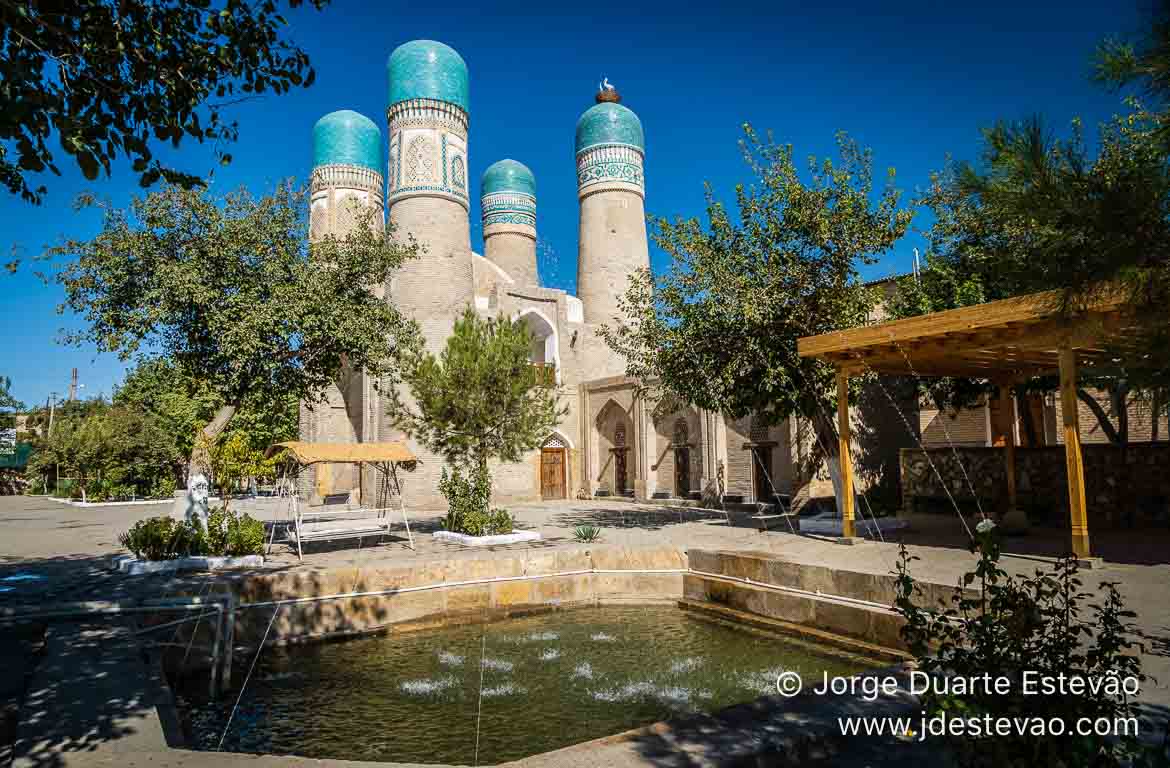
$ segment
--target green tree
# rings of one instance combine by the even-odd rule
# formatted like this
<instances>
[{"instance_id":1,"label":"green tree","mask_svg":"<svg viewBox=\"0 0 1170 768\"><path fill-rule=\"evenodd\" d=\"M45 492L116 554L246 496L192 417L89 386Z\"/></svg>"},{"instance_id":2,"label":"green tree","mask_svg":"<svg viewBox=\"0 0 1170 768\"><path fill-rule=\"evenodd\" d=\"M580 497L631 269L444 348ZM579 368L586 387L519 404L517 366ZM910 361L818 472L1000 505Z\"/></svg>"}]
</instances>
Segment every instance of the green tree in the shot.
<instances>
[{"instance_id":1,"label":"green tree","mask_svg":"<svg viewBox=\"0 0 1170 768\"><path fill-rule=\"evenodd\" d=\"M1096 77L1102 84L1117 89L1132 86L1139 88L1145 97L1151 98L1161 106L1155 135L1170 149L1170 2L1166 0L1155 0L1149 14L1150 25L1146 33L1135 40L1107 39L1099 45L1096 57Z\"/></svg>"},{"instance_id":2,"label":"green tree","mask_svg":"<svg viewBox=\"0 0 1170 768\"><path fill-rule=\"evenodd\" d=\"M343 238L330 236L308 244L308 193L287 183L271 194L256 199L243 190L216 199L206 191L167 187L135 200L129 212L106 208L103 229L91 240L66 240L48 251L45 258L59 261L56 278L67 296L62 308L80 314L87 327L65 338L131 359L148 351L169 359L187 379L209 385L224 403L200 430L206 441L194 441L190 465L208 469L211 461L200 445L213 445L245 402L269 404L287 399L317 401L344 370L367 373L377 381L395 380L397 359L417 338L415 325L374 292L373 286L384 285L401 262L414 256L417 246L394 241L392 231L376 228L373 208L357 210L357 226Z\"/></svg>"},{"instance_id":3,"label":"green tree","mask_svg":"<svg viewBox=\"0 0 1170 768\"><path fill-rule=\"evenodd\" d=\"M16 399L11 393L12 379L8 377L0 375L0 428L10 427L14 426L14 420L9 412L14 412L24 409L24 404Z\"/></svg>"},{"instance_id":4,"label":"green tree","mask_svg":"<svg viewBox=\"0 0 1170 768\"><path fill-rule=\"evenodd\" d=\"M115 404L130 406L154 415L175 439L183 455L190 455L198 432L225 403L222 395L206 380L200 381L185 375L180 366L165 358L151 358L141 361L128 371L113 399ZM296 438L298 430L298 401L294 395L261 391L245 393L239 408L222 436L224 440L244 439L248 450L262 454L273 443Z\"/></svg>"},{"instance_id":5,"label":"green tree","mask_svg":"<svg viewBox=\"0 0 1170 768\"><path fill-rule=\"evenodd\" d=\"M523 320L481 319L469 308L457 322L439 357L419 348L405 359L401 375L410 392L410 398L395 390L388 407L397 425L433 452L443 456L447 461L474 470L486 466L488 461L520 462L525 452L536 449L567 412L558 402L558 390L536 385L528 357L531 344L531 334Z\"/></svg>"},{"instance_id":6,"label":"green tree","mask_svg":"<svg viewBox=\"0 0 1170 768\"><path fill-rule=\"evenodd\" d=\"M838 135L840 161L808 159L808 180L803 180L790 145L778 145L745 126L744 157L755 177L752 186L736 185L735 211L729 211L707 187L707 219L653 220L653 240L673 259L668 271L655 280L648 272L634 278L620 305L629 321L601 332L607 343L627 360L627 373L668 396L737 418L756 412L773 424L795 414L809 420L816 428L835 482L839 482L836 431L830 415L836 399L832 367L798 355L796 339L863 324L877 297L858 280L858 266L873 263L905 233L913 213L900 208L892 168L881 191L874 191L871 154L842 133Z\"/></svg>"},{"instance_id":7,"label":"green tree","mask_svg":"<svg viewBox=\"0 0 1170 768\"><path fill-rule=\"evenodd\" d=\"M177 148L184 139L214 143L219 160L226 165L232 158L221 146L238 138L238 126L224 116L230 105L271 92L280 94L312 84L315 76L307 54L284 36L288 24L273 0L252 3L241 0L76 0L66 3L48 3L37 0L0 0L0 183L30 202L41 203L47 188L31 186L29 173L60 172L49 143L54 133L63 151L72 157L87 178L93 180L119 157L129 158L144 187L162 179L188 187L202 183L202 177L167 166L154 153L164 143ZM329 0L310 0L315 9L323 8ZM288 0L289 7L298 8L304 0Z\"/></svg>"},{"instance_id":8,"label":"green tree","mask_svg":"<svg viewBox=\"0 0 1170 768\"><path fill-rule=\"evenodd\" d=\"M150 493L161 478L173 478L183 458L174 438L153 414L131 407L90 400L83 408L64 409L51 430L39 443L29 465L30 474L56 477L59 469L61 476L76 478L80 490L90 497L100 499L111 493Z\"/></svg>"}]
</instances>

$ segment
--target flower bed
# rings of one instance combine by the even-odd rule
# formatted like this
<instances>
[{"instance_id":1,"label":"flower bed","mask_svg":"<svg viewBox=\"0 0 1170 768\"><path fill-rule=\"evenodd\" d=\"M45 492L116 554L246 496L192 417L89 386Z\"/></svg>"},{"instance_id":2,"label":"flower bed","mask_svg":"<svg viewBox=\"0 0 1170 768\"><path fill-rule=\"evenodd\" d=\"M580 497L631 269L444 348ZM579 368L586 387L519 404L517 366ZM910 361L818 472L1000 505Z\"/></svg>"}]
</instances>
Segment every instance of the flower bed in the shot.
<instances>
[{"instance_id":1,"label":"flower bed","mask_svg":"<svg viewBox=\"0 0 1170 768\"><path fill-rule=\"evenodd\" d=\"M205 529L199 521L182 521L168 516L158 516L141 520L119 537L120 543L133 553L133 557L124 557L115 561L115 569L133 574L183 570L213 570L218 568L253 567L261 564L265 538L263 523L246 514L235 516L222 506L211 510Z\"/></svg>"}]
</instances>

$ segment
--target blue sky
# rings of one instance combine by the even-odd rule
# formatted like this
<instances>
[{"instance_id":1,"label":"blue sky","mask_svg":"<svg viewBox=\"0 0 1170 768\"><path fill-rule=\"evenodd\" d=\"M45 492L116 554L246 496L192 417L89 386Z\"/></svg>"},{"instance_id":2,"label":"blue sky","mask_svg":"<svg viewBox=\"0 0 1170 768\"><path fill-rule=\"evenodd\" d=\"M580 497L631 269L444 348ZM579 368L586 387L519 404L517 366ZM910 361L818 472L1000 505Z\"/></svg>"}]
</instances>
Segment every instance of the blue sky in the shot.
<instances>
[{"instance_id":1,"label":"blue sky","mask_svg":"<svg viewBox=\"0 0 1170 768\"><path fill-rule=\"evenodd\" d=\"M241 105L232 112L242 131L231 166L215 170L215 186L225 189L243 184L262 192L289 175L305 179L311 167L311 125L332 109L353 108L385 127L385 59L396 45L414 38L436 38L456 48L469 64L471 83L470 173L475 181L493 161L510 156L530 166L537 178L542 277L548 286L575 289L577 216L572 135L577 116L591 104L598 80L607 75L642 119L646 135L647 212L659 215L701 215L705 180L725 199L747 175L736 143L745 120L793 145L798 156L830 154L835 131L844 129L873 151L878 179L893 165L899 187L910 197L950 155L974 160L979 150L979 127L1040 112L1061 129L1077 114L1091 127L1120 109L1120 98L1091 84L1089 57L1102 36L1130 36L1142 30L1142 2L948 3L604 3L558 8L559 3L382 3L336 0L323 13L300 9L290 15L293 36L310 54L319 75L313 88ZM35 278L26 261L17 276L0 275L0 375L12 376L15 396L31 404L67 390L71 367L78 367L86 395L111 392L124 368L114 357L54 343L60 329L77 321L55 314L60 292ZM95 212L73 213L71 200L88 189L123 207L138 190L135 175L123 164L108 178L89 184L70 166L60 178L48 177L49 200L38 208L0 191L0 261L16 246L27 258L62 235L93 235L101 225ZM873 278L908 270L920 236L912 235L864 276ZM192 172L206 172L216 166L211 147L191 143L169 158ZM472 247L482 251L477 202L472 207ZM651 247L655 270L665 267L665 256Z\"/></svg>"}]
</instances>

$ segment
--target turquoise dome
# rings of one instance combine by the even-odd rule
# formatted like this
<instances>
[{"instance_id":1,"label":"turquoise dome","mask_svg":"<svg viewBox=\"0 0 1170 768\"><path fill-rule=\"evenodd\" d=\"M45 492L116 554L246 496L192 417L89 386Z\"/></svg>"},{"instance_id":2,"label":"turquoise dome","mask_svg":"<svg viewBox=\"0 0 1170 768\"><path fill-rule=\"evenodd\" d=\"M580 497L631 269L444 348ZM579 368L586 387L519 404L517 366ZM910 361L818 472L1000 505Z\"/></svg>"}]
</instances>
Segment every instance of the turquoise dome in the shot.
<instances>
[{"instance_id":1,"label":"turquoise dome","mask_svg":"<svg viewBox=\"0 0 1170 768\"><path fill-rule=\"evenodd\" d=\"M416 98L432 99L454 104L469 112L468 66L455 50L440 42L429 40L416 40L401 45L392 52L387 62L389 106Z\"/></svg>"},{"instance_id":2,"label":"turquoise dome","mask_svg":"<svg viewBox=\"0 0 1170 768\"><path fill-rule=\"evenodd\" d=\"M517 161L509 159L504 159L493 164L484 172L481 182L481 195L486 195L498 192L514 192L526 194L535 198L536 194L536 187L534 175L529 168Z\"/></svg>"},{"instance_id":3,"label":"turquoise dome","mask_svg":"<svg viewBox=\"0 0 1170 768\"><path fill-rule=\"evenodd\" d=\"M595 105L582 114L576 125L576 152L600 144L621 144L634 146L644 151L644 137L642 125L637 115L631 110L617 103L603 102Z\"/></svg>"},{"instance_id":4,"label":"turquoise dome","mask_svg":"<svg viewBox=\"0 0 1170 768\"><path fill-rule=\"evenodd\" d=\"M330 164L348 164L361 166L382 174L382 139L380 131L373 121L358 113L350 110L339 110L326 115L316 122L313 129L313 167Z\"/></svg>"}]
</instances>

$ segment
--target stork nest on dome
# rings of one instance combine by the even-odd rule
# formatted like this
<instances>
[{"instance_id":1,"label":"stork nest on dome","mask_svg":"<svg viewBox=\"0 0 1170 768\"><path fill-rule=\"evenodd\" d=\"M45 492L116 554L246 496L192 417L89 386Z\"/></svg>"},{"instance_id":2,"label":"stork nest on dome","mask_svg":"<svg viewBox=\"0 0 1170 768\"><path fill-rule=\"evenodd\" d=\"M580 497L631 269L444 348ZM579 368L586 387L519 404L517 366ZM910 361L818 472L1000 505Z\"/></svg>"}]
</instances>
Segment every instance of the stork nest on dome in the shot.
<instances>
[{"instance_id":1,"label":"stork nest on dome","mask_svg":"<svg viewBox=\"0 0 1170 768\"><path fill-rule=\"evenodd\" d=\"M620 103L621 97L617 90L612 86L607 87L609 88L604 87L599 90L595 96L595 101L598 103Z\"/></svg>"}]
</instances>

